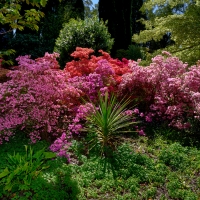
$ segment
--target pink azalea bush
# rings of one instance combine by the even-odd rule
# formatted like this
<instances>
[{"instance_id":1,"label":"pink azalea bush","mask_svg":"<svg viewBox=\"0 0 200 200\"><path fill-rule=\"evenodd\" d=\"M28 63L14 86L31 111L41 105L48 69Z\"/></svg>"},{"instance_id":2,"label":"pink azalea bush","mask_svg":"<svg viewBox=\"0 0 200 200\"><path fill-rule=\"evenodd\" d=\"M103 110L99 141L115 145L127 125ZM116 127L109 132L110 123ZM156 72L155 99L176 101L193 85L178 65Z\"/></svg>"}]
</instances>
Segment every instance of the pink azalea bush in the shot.
<instances>
[{"instance_id":1,"label":"pink azalea bush","mask_svg":"<svg viewBox=\"0 0 200 200\"><path fill-rule=\"evenodd\" d=\"M35 142L40 139L45 139L50 140L55 137L56 137L66 130L68 124L73 114L73 107L79 104L79 99L82 92L78 89L68 84L66 80L68 75L63 71L57 70L58 66L56 58L59 55L55 53L53 54L47 54L42 58L34 60L30 59L29 56L22 56L17 59L19 63L18 70L11 71L8 76L12 79L0 85L0 143L4 140L8 141L10 136L13 134L13 130L17 128L27 131L32 142Z\"/></svg>"},{"instance_id":2,"label":"pink azalea bush","mask_svg":"<svg viewBox=\"0 0 200 200\"><path fill-rule=\"evenodd\" d=\"M150 66L146 67L139 66L139 63L135 61L129 61L129 65L133 72L122 75L122 81L119 86L119 91L122 96L126 94L130 94L132 98L138 105L140 112L140 117L144 117L146 121L150 122L155 121L166 121L171 126L181 129L189 128L190 126L188 119L194 117L198 118L199 113L198 108L200 84L199 77L200 72L199 69L200 66L194 66L188 69L188 65L180 61L177 57L173 57L167 52L163 52L167 57L159 55L152 59Z\"/></svg>"}]
</instances>

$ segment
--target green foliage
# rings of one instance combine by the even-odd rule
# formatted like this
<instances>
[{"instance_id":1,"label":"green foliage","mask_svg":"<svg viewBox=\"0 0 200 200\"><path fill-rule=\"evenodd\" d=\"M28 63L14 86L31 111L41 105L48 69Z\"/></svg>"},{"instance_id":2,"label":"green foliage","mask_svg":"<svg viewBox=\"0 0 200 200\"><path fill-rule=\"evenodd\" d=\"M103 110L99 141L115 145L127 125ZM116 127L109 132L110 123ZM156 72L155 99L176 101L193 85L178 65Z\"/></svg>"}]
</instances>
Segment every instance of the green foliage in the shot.
<instances>
[{"instance_id":1,"label":"green foliage","mask_svg":"<svg viewBox=\"0 0 200 200\"><path fill-rule=\"evenodd\" d=\"M8 42L9 49L10 48L15 49L15 53L16 52L14 56L12 56L13 60L17 57L23 55L31 55L32 60L33 59L44 56L45 51L45 47L42 43L42 41L39 36L38 34L27 34L17 33L15 37L10 38L10 39Z\"/></svg>"},{"instance_id":2,"label":"green foliage","mask_svg":"<svg viewBox=\"0 0 200 200\"><path fill-rule=\"evenodd\" d=\"M40 21L40 27L39 32L41 33L40 40L42 44L43 49L45 49L44 54L45 52L52 53L55 45L55 42L59 35L60 30L63 28L63 23L68 23L71 18L78 18L83 19L84 17L84 8L79 5L78 6L76 2L79 0L73 1L63 1L59 3L55 3L55 1L50 0L47 4L43 11L45 13L45 17ZM54 9L51 8L53 7Z\"/></svg>"},{"instance_id":3,"label":"green foliage","mask_svg":"<svg viewBox=\"0 0 200 200\"><path fill-rule=\"evenodd\" d=\"M121 60L123 58L125 58L137 61L139 59L143 59L141 60L145 59L145 55L144 50L140 47L136 45L129 45L127 50L123 49L120 49L116 51L115 57Z\"/></svg>"},{"instance_id":4,"label":"green foliage","mask_svg":"<svg viewBox=\"0 0 200 200\"><path fill-rule=\"evenodd\" d=\"M75 51L75 48L78 47L92 48L97 54L99 49L101 49L107 52L111 50L113 44L113 40L110 35L107 29L106 24L103 23L103 21L99 21L97 17L92 17L94 18L87 18L84 20L76 19L78 20L72 19L68 22L70 23L66 23L60 33L59 37L57 38L54 51L60 53L60 63L62 67L64 67L66 63L66 62L70 60L70 54Z\"/></svg>"},{"instance_id":5,"label":"green foliage","mask_svg":"<svg viewBox=\"0 0 200 200\"><path fill-rule=\"evenodd\" d=\"M3 185L3 193L6 194L5 192L15 191L20 190L27 190L29 187L33 179L34 179L38 176L41 171L49 167L49 166L44 163L45 160L54 158L55 154L51 152L45 152L44 148L34 153L31 147L28 151L28 146L25 145L25 148L26 152L23 156L18 153L14 153L13 155L8 154L7 157L7 166L0 174L0 182L1 188Z\"/></svg>"},{"instance_id":6,"label":"green foliage","mask_svg":"<svg viewBox=\"0 0 200 200\"><path fill-rule=\"evenodd\" d=\"M86 126L84 129L87 133L89 149L90 150L96 147L99 147L99 154L104 157L109 157L113 150L116 150L116 147L119 141L119 135L123 133L125 133L134 132L134 131L130 129L133 124L135 124L135 122L133 122L133 116L125 114L126 107L130 102L129 98L128 100L122 101L118 103L116 98L113 94L109 98L107 91L104 97L99 95L99 104L100 104L98 108L96 108L95 113L91 114L87 119Z\"/></svg>"},{"instance_id":7,"label":"green foliage","mask_svg":"<svg viewBox=\"0 0 200 200\"><path fill-rule=\"evenodd\" d=\"M98 4L93 5L93 4L92 0L84 0L84 9L85 15L84 13L85 18L89 18L93 16L98 16Z\"/></svg>"},{"instance_id":8,"label":"green foliage","mask_svg":"<svg viewBox=\"0 0 200 200\"><path fill-rule=\"evenodd\" d=\"M2 65L3 66L9 66L14 64L14 62L12 60L12 56L15 55L16 51L12 49L7 49L9 50L1 50L0 53L0 58L3 58Z\"/></svg>"},{"instance_id":9,"label":"green foliage","mask_svg":"<svg viewBox=\"0 0 200 200\"><path fill-rule=\"evenodd\" d=\"M78 17L83 18L83 9L76 7L75 1L70 1L72 2L67 1L57 2L50 0L44 8L40 8L45 15L40 21L38 25L39 29L37 32L26 29L22 31L17 30L14 37L12 33L6 34L5 39L5 44L2 44L2 47L13 49L16 51L15 55L11 55L9 58L11 62L8 63L8 57L4 55L4 58L8 64L12 65L18 63L14 63L16 58L21 55L31 55L32 60L33 59L44 56L45 52L52 53L54 48L56 39L59 35L59 33L62 28L63 23L67 23L72 18ZM22 4L22 10L26 9L27 5Z\"/></svg>"},{"instance_id":10,"label":"green foliage","mask_svg":"<svg viewBox=\"0 0 200 200\"><path fill-rule=\"evenodd\" d=\"M140 47L136 45L129 45L127 52L127 58L132 60L136 60L137 62L137 59L145 59L144 53L142 51L141 47Z\"/></svg>"},{"instance_id":11,"label":"green foliage","mask_svg":"<svg viewBox=\"0 0 200 200\"><path fill-rule=\"evenodd\" d=\"M127 55L127 50L123 49L120 49L116 50L115 56L113 56L121 60L124 58L125 58L129 57Z\"/></svg>"},{"instance_id":12,"label":"green foliage","mask_svg":"<svg viewBox=\"0 0 200 200\"><path fill-rule=\"evenodd\" d=\"M16 29L23 30L25 26L34 30L39 30L38 23L40 20L44 15L39 9L37 10L34 8L27 10L24 11L24 15L21 14L21 7L22 9L21 3L24 1L22 0L19 1L14 1L6 2L0 6L0 20L1 24L5 25L6 24L10 27L10 31L9 29L8 32L13 31L11 30ZM42 0L40 1L26 1L27 4L31 3L30 4L33 6L41 7L39 6L45 6L47 0Z\"/></svg>"},{"instance_id":13,"label":"green foliage","mask_svg":"<svg viewBox=\"0 0 200 200\"><path fill-rule=\"evenodd\" d=\"M54 168L52 172L48 172L44 173L34 180L33 181L30 187L33 192L32 200L47 200L52 199L61 200L65 199L66 200L72 200L70 199L76 200L77 196L80 192L80 190L75 179L73 181L72 177L71 179L72 171L70 166L59 166L58 168Z\"/></svg>"},{"instance_id":14,"label":"green foliage","mask_svg":"<svg viewBox=\"0 0 200 200\"><path fill-rule=\"evenodd\" d=\"M176 174L177 173L172 173L167 176L168 184L167 182L167 186L168 192L170 197L174 199L194 200L198 200L198 196L191 190L187 182L184 177L181 176Z\"/></svg>"},{"instance_id":15,"label":"green foliage","mask_svg":"<svg viewBox=\"0 0 200 200\"><path fill-rule=\"evenodd\" d=\"M113 168L108 168L104 171L105 163L99 158L95 159L92 157L88 159L85 159L82 165L72 165L81 189L81 194L79 195L79 199L101 199L106 196L109 199L157 199L191 199L198 200L198 194L200 191L198 188L198 169L194 171L198 162L199 151L192 149L188 150L188 149L180 145L185 150L184 157L188 156L188 160L192 161L187 167L182 169L181 165L175 172L161 161L158 157L160 149L155 147L163 146L163 149L168 146L166 141L156 140L153 146L148 144L148 142L143 139L137 140L130 140L130 143L120 145L114 153L115 158L112 163L108 163ZM151 154L148 149L150 147L155 150ZM164 146L160 143L165 143Z\"/></svg>"},{"instance_id":16,"label":"green foliage","mask_svg":"<svg viewBox=\"0 0 200 200\"><path fill-rule=\"evenodd\" d=\"M159 157L161 161L163 161L166 165L172 167L174 170L181 169L179 168L184 169L190 165L189 160L187 154L187 149L183 147L178 143L174 143L167 148L162 150Z\"/></svg>"},{"instance_id":17,"label":"green foliage","mask_svg":"<svg viewBox=\"0 0 200 200\"><path fill-rule=\"evenodd\" d=\"M198 149L194 148L185 147L177 143L168 145L170 142L161 137L157 137L152 140L146 137L123 137L123 144L117 147L113 154L114 158L111 163L107 163L107 167L105 172L105 159L94 156L87 158L82 150L84 147L84 143L74 140L71 151L71 164L66 165L66 159L57 158L53 160L48 160L48 163L44 164L49 166L49 168L42 170L37 177L32 180L27 190L15 190L7 191L5 196L1 193L4 185L0 185L0 199L25 200L29 199L36 200L46 200L53 199L60 200L67 199L65 200L78 199L84 200L91 199L115 199L119 200L142 199L156 199L165 200L169 199L192 200L198 200L200 197L200 179L199 175L200 169L200 154ZM0 154L0 164L4 169L8 165L6 161L2 163L2 159L6 159L7 152L12 152L14 148L21 156L23 153L23 145L29 141L18 134L8 143L2 144ZM168 156L171 160L175 159L177 153L178 160L184 164L175 164L177 170L174 171L175 168L165 163L163 159L160 159L160 155L166 150ZM33 145L35 151L41 150L44 146L47 147L47 143L39 142ZM74 152L82 162L77 162L75 158ZM175 155L171 155L173 150ZM162 131L158 132L161 136Z\"/></svg>"},{"instance_id":18,"label":"green foliage","mask_svg":"<svg viewBox=\"0 0 200 200\"><path fill-rule=\"evenodd\" d=\"M26 27L30 29L38 31L39 30L39 26L38 25L41 18L44 17L44 13L41 11L41 7L45 7L48 0L17 0L15 1L1 1L0 6L0 24L4 27L6 27L6 29L1 29L5 32L1 32L1 34L5 34L12 33L14 29L15 31L18 30L22 31ZM16 51L12 49L8 49L4 46L0 48L0 57L3 57L4 61L3 65L5 66L9 66L14 64L13 59L13 55ZM27 5L31 5L31 8L23 10L23 4ZM23 42L20 44L24 44L24 40ZM15 49L18 50L20 49Z\"/></svg>"},{"instance_id":19,"label":"green foliage","mask_svg":"<svg viewBox=\"0 0 200 200\"><path fill-rule=\"evenodd\" d=\"M195 64L199 58L200 37L199 30L200 32L199 19L199 14L200 6L197 1L192 1L188 0L186 1L182 1L178 0L174 1L171 0L167 2L160 0L155 1L147 0L143 5L141 9L144 13L149 13L149 20L141 20L145 24L146 30L140 32L139 36L135 34L133 37L133 41L139 43L145 43L153 40L158 41L162 39L165 34L171 33L171 39L175 43L164 49L172 53L172 55L177 56L182 60L190 64ZM156 6L157 12L154 13L152 12Z\"/></svg>"}]
</instances>

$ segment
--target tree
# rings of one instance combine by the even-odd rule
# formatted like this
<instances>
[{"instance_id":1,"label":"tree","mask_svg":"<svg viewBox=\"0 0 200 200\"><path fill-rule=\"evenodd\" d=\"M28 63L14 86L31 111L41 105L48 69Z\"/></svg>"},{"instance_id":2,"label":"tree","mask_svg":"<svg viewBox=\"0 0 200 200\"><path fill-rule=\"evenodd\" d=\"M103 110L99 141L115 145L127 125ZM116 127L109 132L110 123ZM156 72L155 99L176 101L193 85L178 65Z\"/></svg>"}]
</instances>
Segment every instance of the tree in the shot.
<instances>
[{"instance_id":1,"label":"tree","mask_svg":"<svg viewBox=\"0 0 200 200\"><path fill-rule=\"evenodd\" d=\"M84 8L83 1L81 0L62 0L62 2L60 2L53 0L49 0L45 8L41 10L45 13L45 17L41 20L39 27L39 29L40 39L43 45L42 45L46 53L47 52L52 53L55 45L55 42L59 35L60 31L65 23L68 23L71 18L78 19L76 18L83 19L84 19Z\"/></svg>"},{"instance_id":2,"label":"tree","mask_svg":"<svg viewBox=\"0 0 200 200\"><path fill-rule=\"evenodd\" d=\"M1 43L1 55L5 58L8 53L7 49L11 48L16 50L15 58L16 56L29 54L34 58L43 56L45 52L53 52L55 41L59 34L59 32L62 28L63 24L68 22L70 18L84 18L84 9L83 0L62 0L57 1L53 0L45 0L45 4L41 1L34 1L36 0L29 1L20 0L16 1L12 1L9 5L6 1L2 8L2 9L6 7L12 6L14 10L14 8L19 6L19 10L17 11L19 16L17 16L11 13L4 13L3 17L5 18L9 15L10 21L8 17L6 23L2 22L6 27L3 32ZM35 13L41 13L40 19L39 16L35 22L35 15L30 17L31 18L26 18L26 12L34 10L35 8ZM16 33L15 37L12 36L13 29L15 29ZM16 19L14 21L15 27L12 26L12 19ZM13 62L8 62L7 60L7 64L13 64ZM22 22L19 20L22 19Z\"/></svg>"},{"instance_id":3,"label":"tree","mask_svg":"<svg viewBox=\"0 0 200 200\"><path fill-rule=\"evenodd\" d=\"M131 42L132 35L139 32L142 28L141 22L137 22L137 20L141 18L141 13L139 10L142 5L143 1L141 0L127 0L122 3L121 1L113 0L100 0L99 3L99 18L104 20L104 21L108 20L108 29L111 34L111 35L115 40L113 51L114 52L118 49L127 49Z\"/></svg>"},{"instance_id":4,"label":"tree","mask_svg":"<svg viewBox=\"0 0 200 200\"><path fill-rule=\"evenodd\" d=\"M5 32L10 32L14 29L24 30L24 27L28 27L32 29L37 30L39 29L38 24L38 23L40 20L44 15L38 8L42 6L44 7L46 4L48 0L15 0L9 1L3 0L2 4L1 2L0 5L0 23L4 25L6 24L9 26L9 30ZM23 15L19 12L21 12L22 4L24 2L26 2L26 4L31 5L36 8L32 8L29 10L24 10L24 14Z\"/></svg>"},{"instance_id":5,"label":"tree","mask_svg":"<svg viewBox=\"0 0 200 200\"><path fill-rule=\"evenodd\" d=\"M8 57L16 52L12 49L8 49L4 41L3 43L2 40L6 41L5 40L5 35L8 33L18 29L20 30L24 30L24 26L34 30L38 30L39 28L38 24L40 20L44 15L45 14L38 9L42 6L45 6L48 0L13 0L9 1L5 0L2 0L0 4L0 23L2 27L0 31L0 35L4 35L1 38L1 45L3 44L5 46L1 46L0 52L0 58ZM29 5L34 6L30 9L27 9L22 12L22 5L24 2ZM6 64L11 65L13 64L12 60L7 60L6 62L5 58L2 64Z\"/></svg>"},{"instance_id":6,"label":"tree","mask_svg":"<svg viewBox=\"0 0 200 200\"><path fill-rule=\"evenodd\" d=\"M85 18L89 18L93 16L98 16L98 4L93 5L93 4L92 0L83 0L84 2L84 8L85 14Z\"/></svg>"},{"instance_id":7,"label":"tree","mask_svg":"<svg viewBox=\"0 0 200 200\"><path fill-rule=\"evenodd\" d=\"M159 0L153 1L147 0L142 6L141 10L147 14L149 20L141 20L145 24L146 30L140 32L140 34L135 34L133 37L133 41L139 43L145 43L153 40L156 41L160 41L165 34L170 34L171 39L172 43L165 49L171 52L174 56L178 56L182 60L189 63L190 65L195 63L200 57L200 1L186 0L185 1L179 0L173 0L165 1Z\"/></svg>"}]
</instances>

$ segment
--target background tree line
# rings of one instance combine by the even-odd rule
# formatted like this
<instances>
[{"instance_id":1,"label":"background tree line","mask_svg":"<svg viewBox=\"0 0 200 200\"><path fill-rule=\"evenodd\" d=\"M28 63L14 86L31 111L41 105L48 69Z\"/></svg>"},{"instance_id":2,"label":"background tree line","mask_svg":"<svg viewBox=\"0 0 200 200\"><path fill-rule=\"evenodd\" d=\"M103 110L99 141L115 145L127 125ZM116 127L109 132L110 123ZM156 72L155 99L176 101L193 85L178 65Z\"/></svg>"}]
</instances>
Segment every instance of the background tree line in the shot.
<instances>
[{"instance_id":1,"label":"background tree line","mask_svg":"<svg viewBox=\"0 0 200 200\"><path fill-rule=\"evenodd\" d=\"M113 46L111 50L111 56L120 58L125 57L133 59L141 58L146 60L147 63L154 55L159 53L164 49L179 57L190 64L194 64L200 57L200 48L199 44L200 38L199 34L200 26L199 24L200 6L199 0L171 0L167 1L157 0L153 1L149 0L128 0L124 1L114 0L99 0L99 4L92 7L92 0L31 0L27 1L21 0L10 1L6 0L2 0L0 4L0 32L0 54L5 51L9 57L12 52L7 49L13 49L16 51L15 56L29 54L34 58L43 56L45 52L53 52L56 40L58 38L60 31L63 27L63 24L68 23L71 18L78 19L83 19L94 15L98 15L99 19L107 23L108 30L114 40ZM17 31L13 35L13 29Z\"/></svg>"}]
</instances>

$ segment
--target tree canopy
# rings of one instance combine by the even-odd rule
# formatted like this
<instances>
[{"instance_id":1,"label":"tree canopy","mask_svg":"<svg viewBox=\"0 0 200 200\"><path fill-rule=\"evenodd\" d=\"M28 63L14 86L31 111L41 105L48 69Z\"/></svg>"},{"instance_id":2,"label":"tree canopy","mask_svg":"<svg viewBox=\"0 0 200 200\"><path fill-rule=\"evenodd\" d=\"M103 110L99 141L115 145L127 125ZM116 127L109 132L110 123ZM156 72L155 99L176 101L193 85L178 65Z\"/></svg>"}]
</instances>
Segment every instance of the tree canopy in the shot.
<instances>
[{"instance_id":1,"label":"tree canopy","mask_svg":"<svg viewBox=\"0 0 200 200\"><path fill-rule=\"evenodd\" d=\"M200 1L186 0L185 1L179 0L170 0L166 1L160 0L150 1L152 0L146 0L142 7L141 6L141 11L147 14L149 20L140 20L145 24L146 30L141 31L140 34L133 35L133 41L139 43L145 43L153 40L158 41L162 39L165 34L170 34L171 40L173 41L173 45L170 45L164 49L170 51L173 55L177 56L184 61L188 62L190 64L194 64L200 57Z\"/></svg>"},{"instance_id":2,"label":"tree canopy","mask_svg":"<svg viewBox=\"0 0 200 200\"><path fill-rule=\"evenodd\" d=\"M45 52L53 52L55 41L58 36L63 24L68 22L72 18L84 18L84 9L83 0L27 0L15 0L10 1L6 0L2 0L0 4L0 22L1 26L0 33L0 57L4 58L3 63L4 67L8 65L13 65L14 59L20 55L24 55L28 54L35 58L43 56ZM13 30L17 33L13 35ZM12 56L13 52L16 54Z\"/></svg>"},{"instance_id":3,"label":"tree canopy","mask_svg":"<svg viewBox=\"0 0 200 200\"><path fill-rule=\"evenodd\" d=\"M28 27L32 29L39 30L38 23L40 20L44 15L45 14L38 9L38 8L42 6L43 7L45 6L48 0L15 0L11 1L3 0L0 4L0 23L9 27L9 30L7 31L11 31L14 29L24 30L24 27ZM22 5L24 2L29 5L29 4L35 8L28 9L23 11L23 15L21 11ZM5 33L6 32L2 32L1 34Z\"/></svg>"}]
</instances>

